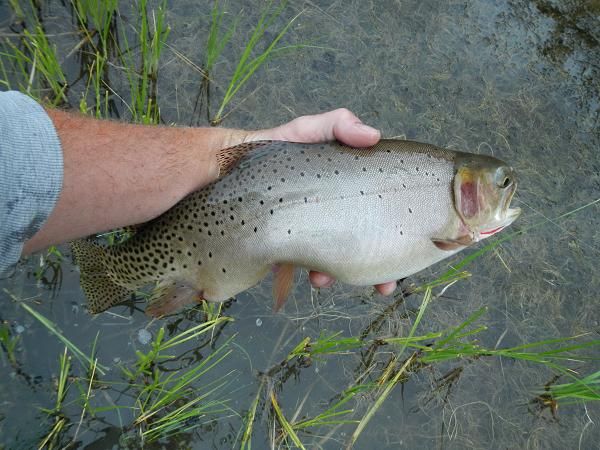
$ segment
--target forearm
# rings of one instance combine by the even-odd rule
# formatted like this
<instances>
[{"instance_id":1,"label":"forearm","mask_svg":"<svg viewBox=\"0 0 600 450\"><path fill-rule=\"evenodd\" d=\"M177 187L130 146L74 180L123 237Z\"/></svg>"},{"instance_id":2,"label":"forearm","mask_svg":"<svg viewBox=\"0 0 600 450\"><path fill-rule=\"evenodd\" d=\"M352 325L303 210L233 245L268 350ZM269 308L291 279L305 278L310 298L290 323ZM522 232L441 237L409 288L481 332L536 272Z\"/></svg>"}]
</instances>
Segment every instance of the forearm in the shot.
<instances>
[{"instance_id":1,"label":"forearm","mask_svg":"<svg viewBox=\"0 0 600 450\"><path fill-rule=\"evenodd\" d=\"M121 122L97 120L50 109L49 114L55 126L63 148L64 170L63 187L56 206L45 224L24 246L24 255L50 245L119 227L145 222L161 214L191 192L217 178L219 170L215 155L216 150L243 142L249 133L239 130L212 128L184 128L127 124Z\"/></svg>"}]
</instances>

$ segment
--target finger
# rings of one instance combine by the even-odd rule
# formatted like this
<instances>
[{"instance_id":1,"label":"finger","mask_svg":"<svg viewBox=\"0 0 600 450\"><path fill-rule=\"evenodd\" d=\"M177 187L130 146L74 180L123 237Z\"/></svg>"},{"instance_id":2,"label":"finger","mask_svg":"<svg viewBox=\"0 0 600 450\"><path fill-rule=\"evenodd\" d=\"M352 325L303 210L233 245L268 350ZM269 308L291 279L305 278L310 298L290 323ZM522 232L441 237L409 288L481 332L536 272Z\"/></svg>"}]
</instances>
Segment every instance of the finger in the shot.
<instances>
[{"instance_id":1,"label":"finger","mask_svg":"<svg viewBox=\"0 0 600 450\"><path fill-rule=\"evenodd\" d=\"M396 281L393 281L389 282L376 285L375 286L376 290L382 295L387 296L391 295L395 290L397 286L397 282Z\"/></svg>"},{"instance_id":2,"label":"finger","mask_svg":"<svg viewBox=\"0 0 600 450\"><path fill-rule=\"evenodd\" d=\"M325 288L330 287L334 284L335 280L330 276L322 272L310 271L309 274L309 278L312 285L316 288Z\"/></svg>"},{"instance_id":3,"label":"finger","mask_svg":"<svg viewBox=\"0 0 600 450\"><path fill-rule=\"evenodd\" d=\"M272 129L256 131L251 134L251 140L269 139L311 143L323 142L337 139L348 145L359 147L374 145L380 138L380 132L372 127L365 125L351 112L343 107L326 113L299 117L288 123Z\"/></svg>"}]
</instances>

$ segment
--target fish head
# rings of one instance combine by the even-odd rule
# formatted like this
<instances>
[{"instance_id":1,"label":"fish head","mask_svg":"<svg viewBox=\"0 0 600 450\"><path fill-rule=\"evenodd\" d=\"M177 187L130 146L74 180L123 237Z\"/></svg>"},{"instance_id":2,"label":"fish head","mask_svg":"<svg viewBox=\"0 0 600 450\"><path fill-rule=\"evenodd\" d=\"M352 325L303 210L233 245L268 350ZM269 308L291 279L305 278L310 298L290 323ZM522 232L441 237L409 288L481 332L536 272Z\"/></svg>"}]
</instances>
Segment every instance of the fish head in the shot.
<instances>
[{"instance_id":1,"label":"fish head","mask_svg":"<svg viewBox=\"0 0 600 450\"><path fill-rule=\"evenodd\" d=\"M510 208L510 204L517 187L517 178L513 169L502 161L492 157L465 153L458 155L455 161L454 196L455 208L466 228L475 242L495 234L511 224L520 214L521 210L517 208Z\"/></svg>"}]
</instances>

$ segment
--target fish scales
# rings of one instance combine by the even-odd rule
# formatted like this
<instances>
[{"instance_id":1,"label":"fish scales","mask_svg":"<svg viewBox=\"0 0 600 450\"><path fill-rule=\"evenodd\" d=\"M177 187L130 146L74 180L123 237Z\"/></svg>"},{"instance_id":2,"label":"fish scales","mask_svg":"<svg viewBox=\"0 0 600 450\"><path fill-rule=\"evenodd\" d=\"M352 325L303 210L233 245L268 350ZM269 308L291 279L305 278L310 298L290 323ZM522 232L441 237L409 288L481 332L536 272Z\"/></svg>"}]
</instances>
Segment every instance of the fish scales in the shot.
<instances>
[{"instance_id":1,"label":"fish scales","mask_svg":"<svg viewBox=\"0 0 600 450\"><path fill-rule=\"evenodd\" d=\"M370 149L353 149L337 143L309 144L269 141L247 144L251 150L220 180L190 195L162 216L142 226L134 237L123 244L104 250L108 276L113 283L132 291L149 282L179 283L191 292L198 292L208 301L223 301L257 283L276 265L287 264L326 272L341 281L357 285L377 284L410 275L460 250L463 246L441 249L431 238L458 238L465 224L455 206L454 182L457 159L474 156L411 141L383 140ZM117 301L111 299L104 302L98 309Z\"/></svg>"}]
</instances>

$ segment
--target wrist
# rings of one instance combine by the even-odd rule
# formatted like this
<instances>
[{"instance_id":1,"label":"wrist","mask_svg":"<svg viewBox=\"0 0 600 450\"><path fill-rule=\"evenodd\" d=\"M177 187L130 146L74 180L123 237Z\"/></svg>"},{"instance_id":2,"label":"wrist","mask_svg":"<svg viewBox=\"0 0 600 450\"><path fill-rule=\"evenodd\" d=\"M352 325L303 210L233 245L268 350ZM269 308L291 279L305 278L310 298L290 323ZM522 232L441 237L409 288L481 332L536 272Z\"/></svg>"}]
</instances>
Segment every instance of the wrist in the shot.
<instances>
[{"instance_id":1,"label":"wrist","mask_svg":"<svg viewBox=\"0 0 600 450\"><path fill-rule=\"evenodd\" d=\"M216 154L220 150L238 145L252 140L253 131L236 129L214 128L190 128L191 138L191 144L188 153L187 159L193 169L192 178L192 183L190 192L197 190L206 185L218 179L221 174L221 168Z\"/></svg>"}]
</instances>

